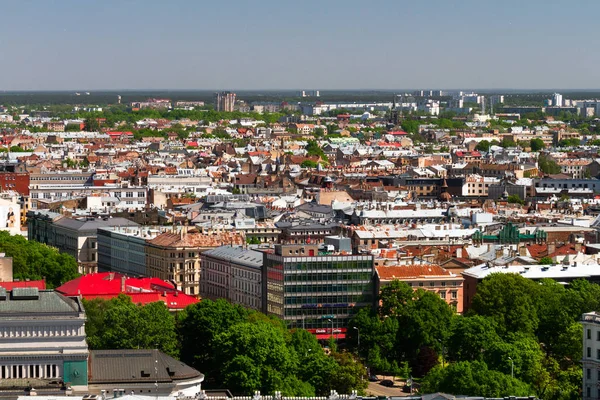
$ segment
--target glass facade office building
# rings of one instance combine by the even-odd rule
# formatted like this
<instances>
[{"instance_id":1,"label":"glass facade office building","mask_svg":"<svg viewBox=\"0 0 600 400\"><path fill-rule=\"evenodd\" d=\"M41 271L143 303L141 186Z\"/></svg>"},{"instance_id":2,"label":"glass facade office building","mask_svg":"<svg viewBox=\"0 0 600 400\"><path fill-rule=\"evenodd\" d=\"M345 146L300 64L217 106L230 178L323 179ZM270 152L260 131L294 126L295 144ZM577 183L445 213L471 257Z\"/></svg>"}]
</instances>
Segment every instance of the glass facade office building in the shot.
<instances>
[{"instance_id":1,"label":"glass facade office building","mask_svg":"<svg viewBox=\"0 0 600 400\"><path fill-rule=\"evenodd\" d=\"M290 328L318 329L345 328L349 320L360 308L373 306L376 300L374 280L374 267L373 256L361 255L346 255L326 253L318 253L318 245L278 245L274 254L265 253L263 263L263 312L276 315L285 320Z\"/></svg>"}]
</instances>

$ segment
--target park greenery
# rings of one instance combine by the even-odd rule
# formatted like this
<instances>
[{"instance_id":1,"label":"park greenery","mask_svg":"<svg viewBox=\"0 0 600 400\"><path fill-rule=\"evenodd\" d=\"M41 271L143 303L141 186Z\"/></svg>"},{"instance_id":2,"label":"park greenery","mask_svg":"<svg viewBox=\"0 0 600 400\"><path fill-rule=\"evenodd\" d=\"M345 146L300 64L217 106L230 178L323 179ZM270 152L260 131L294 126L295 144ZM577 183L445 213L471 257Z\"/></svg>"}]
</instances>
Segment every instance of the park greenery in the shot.
<instances>
[{"instance_id":1,"label":"park greenery","mask_svg":"<svg viewBox=\"0 0 600 400\"><path fill-rule=\"evenodd\" d=\"M247 394L257 390L267 394L279 390L285 395L303 396L326 395L333 389L341 393L349 393L353 390L365 391L367 383L364 366L353 354L337 350L334 342L330 344L331 354L326 354L313 334L301 329L288 330L282 320L221 300L204 300L175 315L170 314L163 303L153 303L143 306L133 304L129 297L122 295L111 300L98 299L84 302L87 314L86 332L91 349L158 348L166 353L178 358L205 374L207 388L227 388L235 394Z\"/></svg>"},{"instance_id":2,"label":"park greenery","mask_svg":"<svg viewBox=\"0 0 600 400\"><path fill-rule=\"evenodd\" d=\"M356 349L373 371L422 378L421 391L425 394L440 391L456 394L494 397L535 395L544 399L580 399L582 339L582 328L578 322L582 313L600 309L600 286L579 279L566 287L552 280L532 281L515 274L492 274L479 285L470 310L464 315L458 315L437 295L419 289L415 291L408 284L396 281L382 289L379 311L361 310L350 323L359 330L349 329L351 346ZM358 348L356 332L360 332L360 348Z\"/></svg>"},{"instance_id":3,"label":"park greenery","mask_svg":"<svg viewBox=\"0 0 600 400\"><path fill-rule=\"evenodd\" d=\"M545 154L540 154L538 158L538 164L539 168L543 173L548 174L557 174L561 172L560 166L549 156Z\"/></svg>"},{"instance_id":4,"label":"park greenery","mask_svg":"<svg viewBox=\"0 0 600 400\"><path fill-rule=\"evenodd\" d=\"M76 259L68 254L59 252L58 249L33 241L28 241L25 237L18 235L11 236L9 232L4 231L0 231L0 253L5 253L7 257L12 257L13 261L13 278L23 280L38 280L45 279L48 288L54 288L78 276L78 269Z\"/></svg>"}]
</instances>

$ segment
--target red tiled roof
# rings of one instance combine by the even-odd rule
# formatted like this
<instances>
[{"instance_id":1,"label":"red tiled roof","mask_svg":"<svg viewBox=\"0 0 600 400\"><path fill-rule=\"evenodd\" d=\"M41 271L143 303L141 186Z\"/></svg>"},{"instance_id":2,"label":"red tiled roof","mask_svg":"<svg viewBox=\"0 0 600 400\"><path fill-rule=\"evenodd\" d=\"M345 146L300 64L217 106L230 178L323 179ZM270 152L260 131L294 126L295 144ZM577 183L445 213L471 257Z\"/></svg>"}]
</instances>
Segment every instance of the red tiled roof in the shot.
<instances>
[{"instance_id":1,"label":"red tiled roof","mask_svg":"<svg viewBox=\"0 0 600 400\"><path fill-rule=\"evenodd\" d=\"M39 289L37 290L42 290L46 289L46 282L43 280L36 280L32 281L22 281L4 282L0 282L0 287L4 288L9 291L15 288L29 288L31 287Z\"/></svg>"}]
</instances>

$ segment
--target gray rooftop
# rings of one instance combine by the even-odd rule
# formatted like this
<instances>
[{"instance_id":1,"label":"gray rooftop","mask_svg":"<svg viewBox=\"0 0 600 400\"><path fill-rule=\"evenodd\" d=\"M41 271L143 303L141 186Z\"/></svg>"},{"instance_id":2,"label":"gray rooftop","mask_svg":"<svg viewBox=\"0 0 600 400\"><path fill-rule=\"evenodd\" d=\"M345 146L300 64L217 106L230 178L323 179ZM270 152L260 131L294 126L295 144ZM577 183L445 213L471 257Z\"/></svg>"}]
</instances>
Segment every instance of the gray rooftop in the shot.
<instances>
[{"instance_id":1,"label":"gray rooftop","mask_svg":"<svg viewBox=\"0 0 600 400\"><path fill-rule=\"evenodd\" d=\"M56 226L60 226L69 229L80 231L95 231L99 228L106 227L123 226L136 227L140 225L122 217L103 219L77 219L65 217L60 219L53 224Z\"/></svg>"},{"instance_id":2,"label":"gray rooftop","mask_svg":"<svg viewBox=\"0 0 600 400\"><path fill-rule=\"evenodd\" d=\"M81 305L77 299L69 298L51 290L38 290L34 288L15 288L12 293L4 298L0 296L0 315L5 316L12 314L67 314L84 312Z\"/></svg>"},{"instance_id":3,"label":"gray rooftop","mask_svg":"<svg viewBox=\"0 0 600 400\"><path fill-rule=\"evenodd\" d=\"M240 247L222 246L203 252L202 256L209 256L213 258L230 261L230 260L235 263L251 267L260 268L263 262L263 253L253 250L247 250Z\"/></svg>"},{"instance_id":4,"label":"gray rooftop","mask_svg":"<svg viewBox=\"0 0 600 400\"><path fill-rule=\"evenodd\" d=\"M89 362L90 384L107 383L114 383L153 382L157 380L161 382L170 382L187 379L203 378L202 374L193 368L157 350L90 350ZM159 366L155 373L155 365Z\"/></svg>"}]
</instances>

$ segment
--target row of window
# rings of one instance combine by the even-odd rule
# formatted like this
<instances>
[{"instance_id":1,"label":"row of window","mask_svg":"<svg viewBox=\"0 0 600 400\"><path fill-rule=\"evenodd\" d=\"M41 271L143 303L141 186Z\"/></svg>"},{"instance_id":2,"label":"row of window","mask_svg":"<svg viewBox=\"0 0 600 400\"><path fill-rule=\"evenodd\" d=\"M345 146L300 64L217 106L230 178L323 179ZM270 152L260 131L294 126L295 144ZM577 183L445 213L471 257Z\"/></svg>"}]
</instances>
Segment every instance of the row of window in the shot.
<instances>
[{"instance_id":1,"label":"row of window","mask_svg":"<svg viewBox=\"0 0 600 400\"><path fill-rule=\"evenodd\" d=\"M441 281L439 286L445 287L450 285L455 287L459 286L459 282L457 281L450 282ZM408 282L409 286L417 287L423 287L425 286L424 282ZM436 286L436 282L432 281L430 281L428 286L430 287L434 287Z\"/></svg>"},{"instance_id":2,"label":"row of window","mask_svg":"<svg viewBox=\"0 0 600 400\"><path fill-rule=\"evenodd\" d=\"M364 291L369 292L372 288L372 284L356 283L352 284L335 284L320 284L298 285L285 285L285 293L321 293L325 292L330 293L353 293L358 292L362 293Z\"/></svg>"},{"instance_id":3,"label":"row of window","mask_svg":"<svg viewBox=\"0 0 600 400\"><path fill-rule=\"evenodd\" d=\"M287 274L283 277L285 282L332 282L336 281L340 282L351 281L361 281L368 282L371 280L372 276L371 272L339 272L335 273L317 272L311 272L313 273L293 274Z\"/></svg>"}]
</instances>

